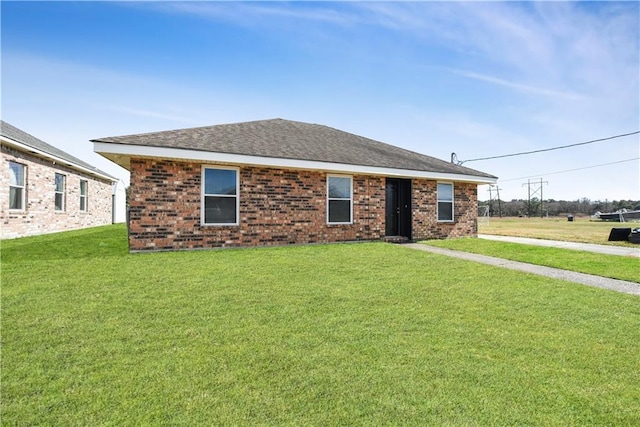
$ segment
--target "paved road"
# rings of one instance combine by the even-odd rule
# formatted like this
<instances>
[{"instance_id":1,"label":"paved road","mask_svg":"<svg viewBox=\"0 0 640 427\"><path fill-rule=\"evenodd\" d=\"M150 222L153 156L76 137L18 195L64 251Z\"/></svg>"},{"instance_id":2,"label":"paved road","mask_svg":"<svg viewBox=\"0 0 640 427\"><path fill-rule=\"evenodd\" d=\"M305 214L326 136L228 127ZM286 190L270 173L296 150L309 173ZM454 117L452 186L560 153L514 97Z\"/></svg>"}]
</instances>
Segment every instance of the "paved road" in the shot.
<instances>
[{"instance_id":1,"label":"paved road","mask_svg":"<svg viewBox=\"0 0 640 427\"><path fill-rule=\"evenodd\" d=\"M612 246L560 241L548 240L529 238L505 236L478 234L478 238L500 241L527 244L541 246L554 247L566 249L587 251L592 252L613 255L640 257L640 247L632 247Z\"/></svg>"},{"instance_id":2,"label":"paved road","mask_svg":"<svg viewBox=\"0 0 640 427\"><path fill-rule=\"evenodd\" d=\"M581 284L640 296L640 283L626 281L608 278L554 268L547 267L482 255L440 248L418 243L403 244L403 246L415 249L463 259L467 260L530 273L563 280Z\"/></svg>"}]
</instances>

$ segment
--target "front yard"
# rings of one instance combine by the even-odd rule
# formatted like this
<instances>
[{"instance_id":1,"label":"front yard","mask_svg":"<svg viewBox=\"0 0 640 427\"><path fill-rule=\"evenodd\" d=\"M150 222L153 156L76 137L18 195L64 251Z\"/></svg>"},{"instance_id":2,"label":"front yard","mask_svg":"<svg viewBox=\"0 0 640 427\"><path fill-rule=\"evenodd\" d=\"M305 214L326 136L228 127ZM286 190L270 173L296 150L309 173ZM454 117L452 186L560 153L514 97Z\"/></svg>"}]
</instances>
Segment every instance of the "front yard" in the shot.
<instances>
[{"instance_id":1,"label":"front yard","mask_svg":"<svg viewBox=\"0 0 640 427\"><path fill-rule=\"evenodd\" d=\"M639 425L640 417L640 298L473 263L383 243L342 244L216 251L128 254L124 226L109 227L2 242L2 424L7 425L580 425Z\"/></svg>"}]
</instances>

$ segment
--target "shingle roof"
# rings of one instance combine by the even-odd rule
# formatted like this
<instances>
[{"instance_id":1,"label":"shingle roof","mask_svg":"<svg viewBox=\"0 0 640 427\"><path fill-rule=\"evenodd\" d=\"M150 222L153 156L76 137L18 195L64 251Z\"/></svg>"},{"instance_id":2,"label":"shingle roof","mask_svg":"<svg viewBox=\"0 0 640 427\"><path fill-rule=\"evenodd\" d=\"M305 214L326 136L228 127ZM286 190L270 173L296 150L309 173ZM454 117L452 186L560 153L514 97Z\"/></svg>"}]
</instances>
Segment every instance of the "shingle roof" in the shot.
<instances>
[{"instance_id":1,"label":"shingle roof","mask_svg":"<svg viewBox=\"0 0 640 427\"><path fill-rule=\"evenodd\" d=\"M73 165L79 166L97 174L116 180L115 178L105 172L47 143L39 139L4 121L0 120L0 135L6 138L63 160Z\"/></svg>"},{"instance_id":2,"label":"shingle roof","mask_svg":"<svg viewBox=\"0 0 640 427\"><path fill-rule=\"evenodd\" d=\"M471 175L481 177L496 178L492 175L452 163L322 125L278 119L264 120L131 135L93 139L92 142L113 143L142 146L169 148L254 156L323 162L444 173Z\"/></svg>"}]
</instances>

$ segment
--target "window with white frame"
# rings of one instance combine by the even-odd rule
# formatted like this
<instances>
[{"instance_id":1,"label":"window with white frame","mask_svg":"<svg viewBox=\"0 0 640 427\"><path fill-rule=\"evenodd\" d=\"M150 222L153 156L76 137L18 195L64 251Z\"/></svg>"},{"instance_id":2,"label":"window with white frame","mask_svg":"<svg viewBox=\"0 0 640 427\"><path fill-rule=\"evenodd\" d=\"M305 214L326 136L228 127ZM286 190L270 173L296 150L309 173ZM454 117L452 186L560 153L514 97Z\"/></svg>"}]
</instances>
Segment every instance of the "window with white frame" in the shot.
<instances>
[{"instance_id":1,"label":"window with white frame","mask_svg":"<svg viewBox=\"0 0 640 427\"><path fill-rule=\"evenodd\" d=\"M239 198L239 174L237 168L208 167L204 167L202 174L202 225L238 225Z\"/></svg>"},{"instance_id":2,"label":"window with white frame","mask_svg":"<svg viewBox=\"0 0 640 427\"><path fill-rule=\"evenodd\" d=\"M329 175L327 178L327 218L329 224L350 224L352 221L352 207L353 203L352 182L352 177L346 176L333 176Z\"/></svg>"},{"instance_id":3,"label":"window with white frame","mask_svg":"<svg viewBox=\"0 0 640 427\"><path fill-rule=\"evenodd\" d=\"M88 199L87 195L88 187L88 181L84 180L80 180L80 202L79 200L80 211L85 212L88 210Z\"/></svg>"},{"instance_id":4,"label":"window with white frame","mask_svg":"<svg viewBox=\"0 0 640 427\"><path fill-rule=\"evenodd\" d=\"M452 222L454 219L454 202L453 183L437 183L437 213L438 221L445 222Z\"/></svg>"},{"instance_id":5,"label":"window with white frame","mask_svg":"<svg viewBox=\"0 0 640 427\"><path fill-rule=\"evenodd\" d=\"M65 175L60 174L55 172L55 194L54 198L55 202L55 211L64 211L65 207Z\"/></svg>"},{"instance_id":6,"label":"window with white frame","mask_svg":"<svg viewBox=\"0 0 640 427\"><path fill-rule=\"evenodd\" d=\"M9 209L14 210L25 210L25 173L26 169L25 165L13 162L9 162Z\"/></svg>"}]
</instances>

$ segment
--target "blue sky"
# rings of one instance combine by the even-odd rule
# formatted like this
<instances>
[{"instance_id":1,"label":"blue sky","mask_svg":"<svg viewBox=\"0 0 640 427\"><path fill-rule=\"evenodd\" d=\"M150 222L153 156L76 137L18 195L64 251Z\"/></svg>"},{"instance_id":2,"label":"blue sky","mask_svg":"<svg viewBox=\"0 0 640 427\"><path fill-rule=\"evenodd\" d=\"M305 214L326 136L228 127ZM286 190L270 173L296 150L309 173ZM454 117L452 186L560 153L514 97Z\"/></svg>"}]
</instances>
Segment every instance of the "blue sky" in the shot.
<instances>
[{"instance_id":1,"label":"blue sky","mask_svg":"<svg viewBox=\"0 0 640 427\"><path fill-rule=\"evenodd\" d=\"M91 138L273 118L319 123L447 160L454 151L460 160L535 150L587 141L640 130L640 27L639 2L95 2L2 2L2 119L128 182L127 172L92 152ZM497 175L502 200L527 198L526 179L547 181L543 198L574 200L585 197L595 200L640 199L640 138L636 135L579 147L526 156L464 163L469 167ZM490 197L486 186L478 188L481 201Z\"/></svg>"}]
</instances>

